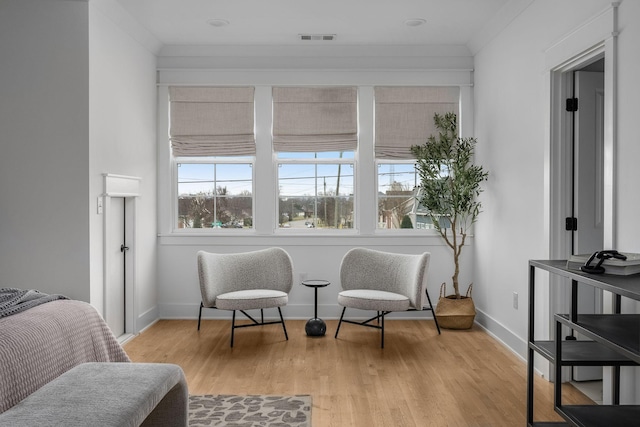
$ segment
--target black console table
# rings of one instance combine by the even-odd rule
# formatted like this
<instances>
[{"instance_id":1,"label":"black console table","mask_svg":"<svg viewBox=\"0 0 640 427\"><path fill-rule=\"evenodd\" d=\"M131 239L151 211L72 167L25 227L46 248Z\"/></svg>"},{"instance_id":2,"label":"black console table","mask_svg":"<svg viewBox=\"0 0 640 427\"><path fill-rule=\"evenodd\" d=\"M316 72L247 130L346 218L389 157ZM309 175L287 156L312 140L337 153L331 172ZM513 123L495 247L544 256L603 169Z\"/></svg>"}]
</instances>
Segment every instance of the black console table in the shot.
<instances>
[{"instance_id":1,"label":"black console table","mask_svg":"<svg viewBox=\"0 0 640 427\"><path fill-rule=\"evenodd\" d=\"M530 260L529 265L529 308L527 386L527 426L572 426L615 427L637 426L640 419L640 405L620 405L620 367L640 365L640 315L620 313L621 296L640 301L640 274L625 276L605 274L590 274L566 268L566 260ZM535 272L536 268L567 278L571 280L571 303L570 314L554 314L555 328L555 338L551 341L535 341L534 336L535 310ZM562 405L562 366L611 366L615 369L612 380L613 388L613 405ZM534 372L533 359L536 352L551 362L555 367L554 408L566 421L565 423L534 421L533 395L534 391ZM578 297L578 282L614 293L614 308L612 314L579 314L577 305ZM587 337L592 341L562 340L562 324Z\"/></svg>"}]
</instances>

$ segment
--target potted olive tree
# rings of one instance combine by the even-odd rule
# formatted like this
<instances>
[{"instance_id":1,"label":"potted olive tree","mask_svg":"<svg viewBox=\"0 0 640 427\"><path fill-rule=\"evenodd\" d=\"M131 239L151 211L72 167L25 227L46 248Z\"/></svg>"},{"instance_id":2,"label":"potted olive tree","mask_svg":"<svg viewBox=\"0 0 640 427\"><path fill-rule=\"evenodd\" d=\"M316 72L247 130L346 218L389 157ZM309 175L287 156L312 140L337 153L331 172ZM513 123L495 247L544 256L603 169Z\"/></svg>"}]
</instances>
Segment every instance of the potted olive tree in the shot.
<instances>
[{"instance_id":1,"label":"potted olive tree","mask_svg":"<svg viewBox=\"0 0 640 427\"><path fill-rule=\"evenodd\" d=\"M420 177L420 186L417 197L419 203L426 209L433 226L439 233L453 252L454 270L452 278L454 294L446 296L446 284L442 284L440 298L435 310L440 326L452 329L467 329L472 326L475 315L475 309L471 295L471 284L463 297L460 292L458 278L460 270L460 257L462 249L465 245L470 228L476 221L481 210L481 204L476 197L482 192L481 183L487 179L488 173L480 166L473 164L474 148L477 142L475 138L462 138L458 136L457 117L453 112L442 115L436 113L434 117L435 125L439 132L437 136L431 135L425 144L410 147L417 160L416 168Z\"/></svg>"}]
</instances>

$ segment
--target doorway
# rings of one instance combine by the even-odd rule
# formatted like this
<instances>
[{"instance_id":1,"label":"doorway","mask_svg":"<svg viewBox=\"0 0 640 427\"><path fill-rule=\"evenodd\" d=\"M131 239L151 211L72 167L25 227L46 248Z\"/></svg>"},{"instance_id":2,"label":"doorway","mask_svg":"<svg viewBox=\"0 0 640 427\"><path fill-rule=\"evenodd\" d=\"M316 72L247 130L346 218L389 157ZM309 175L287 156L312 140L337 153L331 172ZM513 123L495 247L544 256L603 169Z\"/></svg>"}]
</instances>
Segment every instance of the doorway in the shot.
<instances>
[{"instance_id":1,"label":"doorway","mask_svg":"<svg viewBox=\"0 0 640 427\"><path fill-rule=\"evenodd\" d=\"M602 235L601 249L615 248L615 164L617 45L617 3L608 8L554 43L544 52L549 87L549 145L548 160L549 182L547 200L549 204L548 219L549 259L565 259L575 251L588 252L585 240L589 233L575 235L566 229L572 227L573 221L566 220L575 217L580 228L580 215L584 216L583 208L575 206L574 193L575 171L573 167L574 155L570 142L574 135L572 115L566 111L566 100L573 97L574 73L596 71L590 67L599 67L603 69L604 90L602 94L602 186L601 201L592 201L593 205L603 206L601 211L593 216L601 215L602 232L591 231L592 235ZM571 301L570 288L561 278L549 277L549 293L543 296L548 302L549 310L541 321L541 328L547 327L549 339L553 339L555 334L555 324L552 313L566 313ZM602 385L603 404L611 404L613 393L612 368L604 367ZM614 304L610 293L604 292L595 305L605 313L610 313ZM562 368L562 378L554 378L547 363L542 368L552 381L572 381L572 369ZM569 330L563 329L562 338L571 334ZM582 159L578 159L578 168L585 169L581 163ZM598 173L593 166L591 174Z\"/></svg>"},{"instance_id":2,"label":"doorway","mask_svg":"<svg viewBox=\"0 0 640 427\"><path fill-rule=\"evenodd\" d=\"M572 199L572 208L571 217L573 221L571 229L571 251L566 255L587 254L604 249L603 203L604 183L603 175L604 155L604 57L595 62L571 72L573 91L570 114L572 123L571 155L572 181L571 185ZM578 283L578 312L586 314L602 314L602 291L593 287ZM572 369L572 380L581 382L602 380L602 367L577 366ZM577 340L588 339L577 334L572 334Z\"/></svg>"},{"instance_id":3,"label":"doorway","mask_svg":"<svg viewBox=\"0 0 640 427\"><path fill-rule=\"evenodd\" d=\"M104 274L103 282L104 286L103 312L106 322L120 342L126 341L132 334L138 333L136 322L135 299L136 259L136 245L137 201L139 197L140 178L105 174L104 179L105 192L102 197L104 208L104 232L103 236Z\"/></svg>"},{"instance_id":4,"label":"doorway","mask_svg":"<svg viewBox=\"0 0 640 427\"><path fill-rule=\"evenodd\" d=\"M106 243L106 247L109 252L109 271L107 275L108 280L105 284L105 320L113 333L116 337L120 337L125 334L126 328L126 267L127 261L126 253L129 248L126 242L126 217L125 198L119 197L112 197L110 200L110 207L111 215L109 215L109 233L105 235Z\"/></svg>"}]
</instances>

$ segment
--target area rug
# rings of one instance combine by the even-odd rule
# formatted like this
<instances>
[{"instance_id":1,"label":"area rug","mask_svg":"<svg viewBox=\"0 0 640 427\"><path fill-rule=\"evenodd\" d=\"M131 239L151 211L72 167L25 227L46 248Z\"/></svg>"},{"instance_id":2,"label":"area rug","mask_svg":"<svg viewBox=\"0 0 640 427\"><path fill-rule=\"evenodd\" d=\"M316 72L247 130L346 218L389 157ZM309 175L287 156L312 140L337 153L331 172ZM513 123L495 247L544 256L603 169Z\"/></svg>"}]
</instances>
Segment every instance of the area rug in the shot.
<instances>
[{"instance_id":1,"label":"area rug","mask_svg":"<svg viewBox=\"0 0 640 427\"><path fill-rule=\"evenodd\" d=\"M236 395L190 395L189 400L189 427L203 426L210 427L216 426L235 427L311 427L311 413L312 401L309 395L284 396L254 395L240 396Z\"/></svg>"}]
</instances>

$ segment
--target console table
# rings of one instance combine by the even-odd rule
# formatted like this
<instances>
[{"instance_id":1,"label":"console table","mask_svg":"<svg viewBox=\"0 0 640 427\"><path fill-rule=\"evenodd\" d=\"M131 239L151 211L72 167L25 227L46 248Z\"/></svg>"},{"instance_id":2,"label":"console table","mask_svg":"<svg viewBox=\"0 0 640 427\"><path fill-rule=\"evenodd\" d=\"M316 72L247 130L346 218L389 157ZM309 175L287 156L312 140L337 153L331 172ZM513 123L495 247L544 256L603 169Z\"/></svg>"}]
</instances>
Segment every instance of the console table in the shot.
<instances>
[{"instance_id":1,"label":"console table","mask_svg":"<svg viewBox=\"0 0 640 427\"><path fill-rule=\"evenodd\" d=\"M640 301L640 274L627 276L604 274L590 274L566 268L566 260L530 260L529 265L529 304L527 390L527 426L572 426L615 427L637 426L640 419L640 405L620 405L620 367L640 365L640 315L620 313L621 296ZM562 366L613 366L613 405L562 405ZM551 341L538 341L534 340L535 306L535 269L540 269L571 280L571 306L568 314L554 314L555 338ZM567 421L565 423L534 421L533 395L534 391L534 372L533 359L536 352L554 364L555 372L554 399L554 409ZM614 293L614 314L578 314L578 282ZM592 341L562 340L562 324L587 337Z\"/></svg>"}]
</instances>

